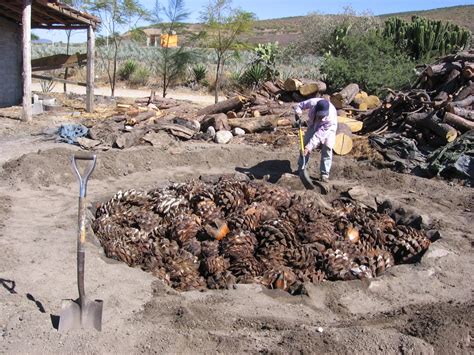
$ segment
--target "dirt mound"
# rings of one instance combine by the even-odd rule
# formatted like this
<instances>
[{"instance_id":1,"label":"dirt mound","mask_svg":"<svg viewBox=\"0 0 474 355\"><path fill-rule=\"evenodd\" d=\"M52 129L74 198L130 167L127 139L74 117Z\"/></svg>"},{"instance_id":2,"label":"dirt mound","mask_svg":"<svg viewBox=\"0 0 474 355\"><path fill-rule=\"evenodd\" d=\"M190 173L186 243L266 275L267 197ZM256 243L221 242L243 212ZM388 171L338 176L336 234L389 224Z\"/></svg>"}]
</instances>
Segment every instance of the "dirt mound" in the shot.
<instances>
[{"instance_id":1,"label":"dirt mound","mask_svg":"<svg viewBox=\"0 0 474 355\"><path fill-rule=\"evenodd\" d=\"M210 168L226 168L241 167L255 165L267 158L273 158L279 155L279 152L265 150L265 147L258 147L250 148L242 145L222 146L205 143L198 143L184 147L178 142L166 141L162 146L145 146L124 150L111 150L97 153L97 166L91 178L96 179L119 178L134 173L145 172L166 167L181 167L191 172L197 168L202 169L204 165ZM0 177L11 185L16 185L20 183L25 183L34 187L46 187L54 185L66 186L76 180L72 170L70 160L75 151L73 147L69 148L57 148L25 154L18 158L4 163L0 173ZM284 166L285 172L291 172L289 164Z\"/></svg>"}]
</instances>

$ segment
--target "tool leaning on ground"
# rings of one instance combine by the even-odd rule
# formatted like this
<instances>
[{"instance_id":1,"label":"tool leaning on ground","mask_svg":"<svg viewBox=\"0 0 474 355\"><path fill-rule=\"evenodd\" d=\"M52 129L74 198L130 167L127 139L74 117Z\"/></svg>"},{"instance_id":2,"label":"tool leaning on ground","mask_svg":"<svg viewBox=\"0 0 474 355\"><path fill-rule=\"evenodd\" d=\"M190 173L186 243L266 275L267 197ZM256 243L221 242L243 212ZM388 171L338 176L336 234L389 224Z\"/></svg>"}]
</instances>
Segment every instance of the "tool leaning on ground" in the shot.
<instances>
[{"instance_id":1,"label":"tool leaning on ground","mask_svg":"<svg viewBox=\"0 0 474 355\"><path fill-rule=\"evenodd\" d=\"M101 330L102 322L102 318L103 300L90 301L86 296L84 286L84 278L85 250L84 246L86 238L86 202L87 182L96 165L96 155L74 155L72 159L72 164L75 172L78 177L80 185L78 221L77 254L77 280L78 284L79 298L75 300L63 300L58 329L60 332L78 328L88 328L92 327L99 331ZM77 165L78 160L88 161L89 165L84 171L82 176Z\"/></svg>"},{"instance_id":2,"label":"tool leaning on ground","mask_svg":"<svg viewBox=\"0 0 474 355\"><path fill-rule=\"evenodd\" d=\"M300 155L302 159L302 164L299 168L299 175L302 182L306 189L313 190L315 187L315 183L317 184L322 194L327 194L327 189L324 185L317 182L313 181L310 176L307 167L306 158L304 154L304 141L303 132L301 124L301 118L297 116L296 119L298 123L299 133L299 141Z\"/></svg>"},{"instance_id":3,"label":"tool leaning on ground","mask_svg":"<svg viewBox=\"0 0 474 355\"><path fill-rule=\"evenodd\" d=\"M306 189L311 189L311 190L315 188L314 184L313 184L306 166L306 158L304 154L304 141L302 128L301 123L301 118L297 117L299 133L299 137L300 155L302 159L302 165L299 166L299 175L302 182Z\"/></svg>"}]
</instances>

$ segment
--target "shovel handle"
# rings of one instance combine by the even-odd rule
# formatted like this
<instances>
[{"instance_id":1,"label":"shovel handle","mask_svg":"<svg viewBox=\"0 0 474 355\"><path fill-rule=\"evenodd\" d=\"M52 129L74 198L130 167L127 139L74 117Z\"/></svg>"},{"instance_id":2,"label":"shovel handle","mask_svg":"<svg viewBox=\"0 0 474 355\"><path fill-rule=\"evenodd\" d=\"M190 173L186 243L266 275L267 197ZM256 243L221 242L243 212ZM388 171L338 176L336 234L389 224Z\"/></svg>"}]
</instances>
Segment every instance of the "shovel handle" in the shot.
<instances>
[{"instance_id":1,"label":"shovel handle","mask_svg":"<svg viewBox=\"0 0 474 355\"><path fill-rule=\"evenodd\" d=\"M80 184L80 197L85 197L87 192L87 184L88 180L96 165L96 161L97 157L94 153L94 155L74 154L72 158L72 164L77 177L78 177ZM78 159L79 160L91 161L91 162L82 175L79 171L77 164Z\"/></svg>"},{"instance_id":2,"label":"shovel handle","mask_svg":"<svg viewBox=\"0 0 474 355\"><path fill-rule=\"evenodd\" d=\"M78 214L78 226L77 249L77 273L79 297L81 304L81 308L82 310L85 300L84 278L85 258L85 250L84 246L86 238L86 204L87 182L95 167L97 158L95 154L94 155L74 154L72 158L72 164L75 172L79 180L80 186ZM87 166L82 175L79 170L77 164L79 160L91 161L88 166Z\"/></svg>"}]
</instances>

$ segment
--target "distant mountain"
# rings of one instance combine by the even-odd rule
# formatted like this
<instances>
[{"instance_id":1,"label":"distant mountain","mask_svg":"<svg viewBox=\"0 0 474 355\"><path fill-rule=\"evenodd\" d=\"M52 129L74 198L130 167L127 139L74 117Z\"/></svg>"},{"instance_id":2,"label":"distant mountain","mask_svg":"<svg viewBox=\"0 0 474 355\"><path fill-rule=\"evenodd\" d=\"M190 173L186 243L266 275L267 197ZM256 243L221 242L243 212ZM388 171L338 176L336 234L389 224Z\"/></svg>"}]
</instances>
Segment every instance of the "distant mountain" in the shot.
<instances>
[{"instance_id":1,"label":"distant mountain","mask_svg":"<svg viewBox=\"0 0 474 355\"><path fill-rule=\"evenodd\" d=\"M41 39L32 40L32 43L35 44L51 44L52 42L51 40L47 39L43 39L39 38Z\"/></svg>"},{"instance_id":2,"label":"distant mountain","mask_svg":"<svg viewBox=\"0 0 474 355\"><path fill-rule=\"evenodd\" d=\"M254 28L254 33L247 39L253 43L262 43L278 41L283 46L290 44L298 39L303 30L305 16L298 16L296 17L291 17L256 21ZM416 15L438 20L448 21L470 29L474 34L474 5L467 5L463 6L457 6L428 10L421 11L386 14L378 16L383 19L393 16L397 16L407 20ZM197 33L203 27L199 24L184 24L181 34L185 41L189 38L192 33ZM156 27L152 25L146 28ZM326 15L329 16L339 16L337 15Z\"/></svg>"}]
</instances>

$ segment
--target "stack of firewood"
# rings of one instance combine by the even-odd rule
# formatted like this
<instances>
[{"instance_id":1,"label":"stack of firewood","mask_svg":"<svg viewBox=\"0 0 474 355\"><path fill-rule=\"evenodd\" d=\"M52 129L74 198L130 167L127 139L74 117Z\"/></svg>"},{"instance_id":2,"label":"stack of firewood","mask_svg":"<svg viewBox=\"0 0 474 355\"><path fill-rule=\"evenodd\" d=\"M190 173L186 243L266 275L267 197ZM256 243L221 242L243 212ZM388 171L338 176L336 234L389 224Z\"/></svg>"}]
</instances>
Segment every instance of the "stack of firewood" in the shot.
<instances>
[{"instance_id":1,"label":"stack of firewood","mask_svg":"<svg viewBox=\"0 0 474 355\"><path fill-rule=\"evenodd\" d=\"M374 110L359 114L358 118L363 121L363 133L373 133L380 134L386 131L397 132L407 137L416 139L419 144L436 147L442 146L453 141L461 134L474 129L474 52L464 52L457 55L452 55L442 58L435 63L425 67L414 86L411 90L400 92L391 91L382 105Z\"/></svg>"}]
</instances>

